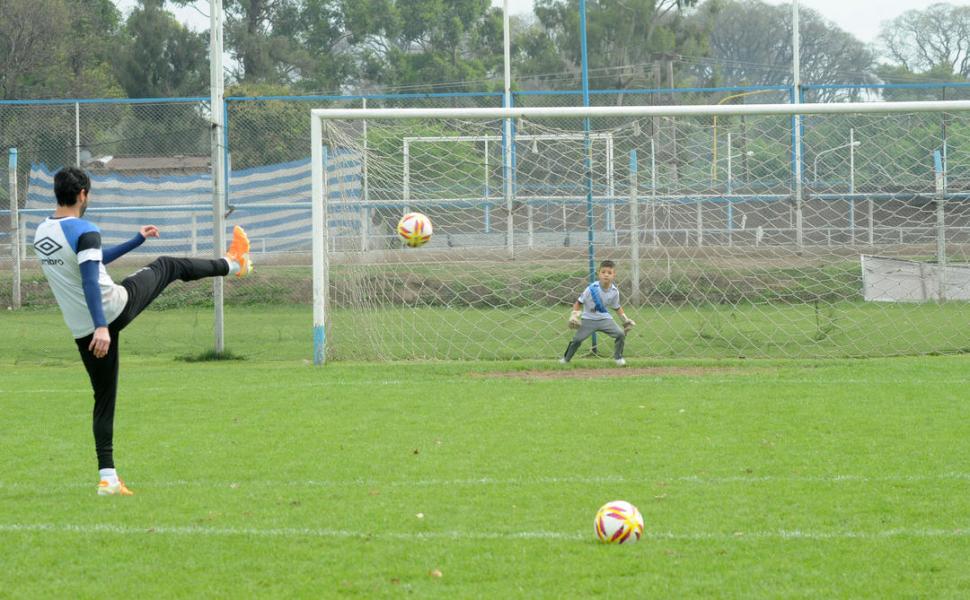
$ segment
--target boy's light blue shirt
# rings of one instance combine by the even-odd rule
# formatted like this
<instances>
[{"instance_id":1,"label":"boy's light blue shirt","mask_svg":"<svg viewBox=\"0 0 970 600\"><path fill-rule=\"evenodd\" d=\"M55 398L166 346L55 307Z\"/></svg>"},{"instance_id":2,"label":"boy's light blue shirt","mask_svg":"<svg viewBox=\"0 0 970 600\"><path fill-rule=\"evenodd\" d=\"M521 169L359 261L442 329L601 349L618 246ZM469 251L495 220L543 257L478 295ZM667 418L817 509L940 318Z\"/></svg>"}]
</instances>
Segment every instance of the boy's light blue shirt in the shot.
<instances>
[{"instance_id":1,"label":"boy's light blue shirt","mask_svg":"<svg viewBox=\"0 0 970 600\"><path fill-rule=\"evenodd\" d=\"M613 319L612 315L608 312L598 312L591 290L592 285L596 285L598 289L600 300L605 308L615 310L620 308L619 290L613 283L608 290L604 290L600 287L598 282L594 282L583 291L578 300L583 306L582 319L597 320Z\"/></svg>"}]
</instances>

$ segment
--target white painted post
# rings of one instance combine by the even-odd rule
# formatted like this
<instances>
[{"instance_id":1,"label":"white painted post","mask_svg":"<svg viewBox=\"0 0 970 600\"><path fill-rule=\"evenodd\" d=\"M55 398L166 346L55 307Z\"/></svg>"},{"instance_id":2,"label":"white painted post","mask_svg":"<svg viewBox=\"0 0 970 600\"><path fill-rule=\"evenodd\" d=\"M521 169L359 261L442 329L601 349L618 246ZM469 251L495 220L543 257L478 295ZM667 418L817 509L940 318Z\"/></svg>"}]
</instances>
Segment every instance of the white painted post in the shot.
<instances>
[{"instance_id":1,"label":"white painted post","mask_svg":"<svg viewBox=\"0 0 970 600\"><path fill-rule=\"evenodd\" d=\"M81 168L80 151L80 136L79 113L79 102L75 102L75 166Z\"/></svg>"},{"instance_id":2,"label":"white painted post","mask_svg":"<svg viewBox=\"0 0 970 600\"><path fill-rule=\"evenodd\" d=\"M850 159L850 188L849 211L850 245L855 243L855 200L854 196L855 190L855 166L854 153L855 149L854 128L850 128L850 141L849 145Z\"/></svg>"},{"instance_id":3,"label":"white painted post","mask_svg":"<svg viewBox=\"0 0 970 600\"><path fill-rule=\"evenodd\" d=\"M410 194L410 177L409 154L409 150L410 144L409 140L405 139L403 147L403 190L404 214L408 213L410 210L409 204Z\"/></svg>"},{"instance_id":4,"label":"white painted post","mask_svg":"<svg viewBox=\"0 0 970 600\"><path fill-rule=\"evenodd\" d=\"M311 167L312 189L311 220L312 227L313 317L313 365L324 365L326 358L326 309L328 290L328 258L327 205L326 149L322 143L322 133L321 118L311 115Z\"/></svg>"},{"instance_id":5,"label":"white painted post","mask_svg":"<svg viewBox=\"0 0 970 600\"><path fill-rule=\"evenodd\" d=\"M21 252L19 216L19 204L17 184L17 169L18 149L10 148L8 153L10 220L10 235L13 271L12 294L12 309L20 309L22 300L21 291Z\"/></svg>"},{"instance_id":6,"label":"white painted post","mask_svg":"<svg viewBox=\"0 0 970 600\"><path fill-rule=\"evenodd\" d=\"M362 188L361 229L361 250L366 253L369 248L369 230L370 216L368 178L368 123L365 118L362 123L363 135L363 152L361 168ZM362 108L366 110L367 104L367 98L362 98Z\"/></svg>"},{"instance_id":7,"label":"white painted post","mask_svg":"<svg viewBox=\"0 0 970 600\"><path fill-rule=\"evenodd\" d=\"M629 169L630 177L630 214L631 272L631 298L633 306L640 306L640 270L639 249L640 239L638 189L638 175L637 152L634 148L630 153L630 165Z\"/></svg>"},{"instance_id":8,"label":"white painted post","mask_svg":"<svg viewBox=\"0 0 970 600\"><path fill-rule=\"evenodd\" d=\"M210 109L211 117L210 138L213 222L213 253L215 258L221 257L225 244L225 225L224 221L225 201L224 179L225 169L224 124L224 107L223 38L223 9L222 0L210 0ZM220 353L224 351L224 278L216 276L213 280L214 325L214 340L215 352Z\"/></svg>"},{"instance_id":9,"label":"white painted post","mask_svg":"<svg viewBox=\"0 0 970 600\"><path fill-rule=\"evenodd\" d=\"M656 159L656 153L655 142L652 137L650 141L651 153L651 218L652 240L652 245L656 246L659 245L657 227L657 219L656 215L657 209L657 182Z\"/></svg>"}]
</instances>

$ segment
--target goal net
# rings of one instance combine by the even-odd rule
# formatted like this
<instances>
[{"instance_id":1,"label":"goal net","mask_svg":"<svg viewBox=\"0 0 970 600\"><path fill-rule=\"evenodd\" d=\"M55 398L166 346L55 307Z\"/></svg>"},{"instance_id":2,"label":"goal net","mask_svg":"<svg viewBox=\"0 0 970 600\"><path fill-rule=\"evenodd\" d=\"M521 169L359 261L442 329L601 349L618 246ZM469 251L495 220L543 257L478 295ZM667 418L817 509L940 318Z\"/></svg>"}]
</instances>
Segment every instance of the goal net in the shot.
<instances>
[{"instance_id":1,"label":"goal net","mask_svg":"<svg viewBox=\"0 0 970 600\"><path fill-rule=\"evenodd\" d=\"M570 305L591 280L599 260L614 260L623 308L638 324L627 340L628 356L666 357L865 356L963 351L970 336L967 278L944 276L966 263L970 240L970 102L502 109L369 109L312 111L315 359L489 359L558 357L571 336L565 325ZM892 275L880 270L863 271L863 255L938 265L924 270L935 293L892 302ZM407 211L424 212L433 222L435 235L425 247L405 248L393 231L398 219ZM585 348L609 356L610 339ZM865 290L874 285L882 291L877 299Z\"/></svg>"}]
</instances>

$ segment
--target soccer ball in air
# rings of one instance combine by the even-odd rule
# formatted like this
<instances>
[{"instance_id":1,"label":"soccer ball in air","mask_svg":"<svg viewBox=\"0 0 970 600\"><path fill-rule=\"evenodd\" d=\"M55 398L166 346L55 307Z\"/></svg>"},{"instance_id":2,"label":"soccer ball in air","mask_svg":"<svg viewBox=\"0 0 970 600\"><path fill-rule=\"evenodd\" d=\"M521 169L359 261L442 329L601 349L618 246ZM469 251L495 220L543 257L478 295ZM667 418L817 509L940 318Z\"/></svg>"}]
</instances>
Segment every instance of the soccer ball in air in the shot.
<instances>
[{"instance_id":1,"label":"soccer ball in air","mask_svg":"<svg viewBox=\"0 0 970 600\"><path fill-rule=\"evenodd\" d=\"M397 231L408 247L418 247L423 245L429 241L433 232L431 221L426 215L416 212L411 212L404 215L399 222L397 226Z\"/></svg>"},{"instance_id":2,"label":"soccer ball in air","mask_svg":"<svg viewBox=\"0 0 970 600\"><path fill-rule=\"evenodd\" d=\"M594 525L597 537L601 542L611 544L620 544L637 542L642 537L644 529L644 523L642 515L636 507L626 501L612 501L601 507L597 513Z\"/></svg>"}]
</instances>

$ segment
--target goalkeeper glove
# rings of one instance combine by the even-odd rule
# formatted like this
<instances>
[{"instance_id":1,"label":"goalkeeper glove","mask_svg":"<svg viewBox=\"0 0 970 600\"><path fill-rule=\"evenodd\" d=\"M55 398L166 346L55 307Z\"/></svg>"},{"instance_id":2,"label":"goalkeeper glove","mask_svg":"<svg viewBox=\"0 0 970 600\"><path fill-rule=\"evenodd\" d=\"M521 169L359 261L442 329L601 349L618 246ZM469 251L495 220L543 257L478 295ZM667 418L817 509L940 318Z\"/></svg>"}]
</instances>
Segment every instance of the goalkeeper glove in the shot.
<instances>
[{"instance_id":1,"label":"goalkeeper glove","mask_svg":"<svg viewBox=\"0 0 970 600\"><path fill-rule=\"evenodd\" d=\"M624 316L623 329L625 334L629 333L629 331L637 324L633 320L628 317Z\"/></svg>"},{"instance_id":2,"label":"goalkeeper glove","mask_svg":"<svg viewBox=\"0 0 970 600\"><path fill-rule=\"evenodd\" d=\"M581 310L573 310L569 319L569 327L573 329L579 329L581 325Z\"/></svg>"}]
</instances>

